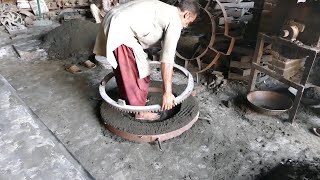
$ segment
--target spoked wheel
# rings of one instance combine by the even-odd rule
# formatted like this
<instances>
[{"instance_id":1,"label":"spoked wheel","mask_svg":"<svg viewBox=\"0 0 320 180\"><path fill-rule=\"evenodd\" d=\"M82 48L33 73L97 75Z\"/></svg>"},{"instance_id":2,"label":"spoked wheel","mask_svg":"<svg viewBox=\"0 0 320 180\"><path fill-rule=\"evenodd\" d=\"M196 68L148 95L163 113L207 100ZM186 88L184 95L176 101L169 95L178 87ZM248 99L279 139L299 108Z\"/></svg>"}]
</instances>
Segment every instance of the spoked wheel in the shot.
<instances>
[{"instance_id":1,"label":"spoked wheel","mask_svg":"<svg viewBox=\"0 0 320 180\"><path fill-rule=\"evenodd\" d=\"M219 0L210 0L207 4L203 5L200 9L200 13L196 21L187 28L182 31L181 36L178 43L176 55L181 59L185 61L185 68L187 68L190 61L196 60L198 68L197 74L201 73L211 68L215 64L217 63L221 55L230 55L234 46L235 40L233 37L229 36L229 27L228 23L227 14L223 6ZM222 37L227 43L227 47L220 49L214 46L215 41L217 37ZM217 28L218 22L223 16L224 23L223 32L221 33L217 33ZM206 67L202 67L202 61L205 59L209 59L209 63Z\"/></svg>"}]
</instances>

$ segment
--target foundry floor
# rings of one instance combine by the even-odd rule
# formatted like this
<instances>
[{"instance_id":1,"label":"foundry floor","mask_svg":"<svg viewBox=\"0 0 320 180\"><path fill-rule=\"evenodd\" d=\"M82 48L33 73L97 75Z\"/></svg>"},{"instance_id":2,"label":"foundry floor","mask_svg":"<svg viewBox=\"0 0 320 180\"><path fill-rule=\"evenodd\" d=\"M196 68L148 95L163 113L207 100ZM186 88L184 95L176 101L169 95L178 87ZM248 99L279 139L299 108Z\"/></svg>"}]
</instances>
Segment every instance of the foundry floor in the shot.
<instances>
[{"instance_id":1,"label":"foundry floor","mask_svg":"<svg viewBox=\"0 0 320 180\"><path fill-rule=\"evenodd\" d=\"M320 146L320 139L309 132L309 128L313 126L320 126L319 115L309 108L301 105L296 118L296 122L292 124L285 122L286 114L274 117L258 114L243 105L240 97L245 94L246 84L238 82L231 82L226 86L221 88L216 92L209 90L201 92L196 96L200 107L200 118L191 129L180 136L162 143L162 152L156 144L128 142L106 131L100 122L99 107L101 100L98 93L98 85L103 76L111 70L100 69L102 68L88 69L82 67L83 73L75 75L64 71L64 65L67 61L41 60L26 61L21 59L2 57L0 63L0 72L15 89L21 98L65 146L93 177L100 179L128 180L174 179L254 179L260 174L288 159L306 162L319 162ZM221 101L228 101L227 106Z\"/></svg>"}]
</instances>

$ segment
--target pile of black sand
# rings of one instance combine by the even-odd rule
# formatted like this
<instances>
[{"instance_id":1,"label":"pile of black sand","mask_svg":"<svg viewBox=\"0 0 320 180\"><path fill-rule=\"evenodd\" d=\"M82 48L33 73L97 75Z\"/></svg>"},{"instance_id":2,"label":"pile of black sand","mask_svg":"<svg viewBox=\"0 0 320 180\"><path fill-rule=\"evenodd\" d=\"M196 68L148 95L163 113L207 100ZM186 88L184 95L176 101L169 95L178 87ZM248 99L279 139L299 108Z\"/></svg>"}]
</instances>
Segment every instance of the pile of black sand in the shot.
<instances>
[{"instance_id":1,"label":"pile of black sand","mask_svg":"<svg viewBox=\"0 0 320 180\"><path fill-rule=\"evenodd\" d=\"M320 161L318 160L313 161L315 162L303 162L289 161L278 165L268 172L262 177L257 179L262 180L319 180L320 178Z\"/></svg>"},{"instance_id":2,"label":"pile of black sand","mask_svg":"<svg viewBox=\"0 0 320 180\"><path fill-rule=\"evenodd\" d=\"M308 89L307 87L304 91L303 96L305 98L311 99L316 101L320 101L320 87L310 87Z\"/></svg>"},{"instance_id":3,"label":"pile of black sand","mask_svg":"<svg viewBox=\"0 0 320 180\"><path fill-rule=\"evenodd\" d=\"M76 20L72 21L66 22L60 26L54 29L46 34L43 39L44 47L47 51L49 59L57 59L62 60L71 58L79 62L84 60L88 58L92 53L95 41L99 28L99 24L96 24L90 21L80 20Z\"/></svg>"}]
</instances>

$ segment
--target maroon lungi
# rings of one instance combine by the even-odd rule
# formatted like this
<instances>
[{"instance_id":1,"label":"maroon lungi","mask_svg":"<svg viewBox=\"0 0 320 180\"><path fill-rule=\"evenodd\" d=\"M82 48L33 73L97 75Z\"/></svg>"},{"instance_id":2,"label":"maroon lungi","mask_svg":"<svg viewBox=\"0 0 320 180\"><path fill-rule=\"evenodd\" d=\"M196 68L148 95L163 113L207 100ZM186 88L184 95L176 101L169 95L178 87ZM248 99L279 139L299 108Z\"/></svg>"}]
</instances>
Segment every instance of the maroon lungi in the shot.
<instances>
[{"instance_id":1,"label":"maroon lungi","mask_svg":"<svg viewBox=\"0 0 320 180\"><path fill-rule=\"evenodd\" d=\"M121 98L125 99L129 105L140 106L144 106L146 102L147 98L148 90L150 82L150 75L142 79L139 78L139 74L136 62L132 48L128 47L124 45L120 45L117 49L114 50L114 54L117 60L118 64L117 68L113 70Z\"/></svg>"}]
</instances>

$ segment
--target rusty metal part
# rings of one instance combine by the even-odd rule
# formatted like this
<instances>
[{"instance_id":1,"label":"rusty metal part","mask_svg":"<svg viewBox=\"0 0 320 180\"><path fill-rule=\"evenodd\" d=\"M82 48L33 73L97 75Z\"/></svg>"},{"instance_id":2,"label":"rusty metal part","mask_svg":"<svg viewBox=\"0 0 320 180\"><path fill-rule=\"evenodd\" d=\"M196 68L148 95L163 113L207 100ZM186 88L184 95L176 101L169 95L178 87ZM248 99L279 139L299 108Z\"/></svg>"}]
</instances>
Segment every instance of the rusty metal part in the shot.
<instances>
[{"instance_id":1,"label":"rusty metal part","mask_svg":"<svg viewBox=\"0 0 320 180\"><path fill-rule=\"evenodd\" d=\"M224 7L219 0L215 0L220 7L223 15L225 24L224 31L224 37L230 40L229 46L227 51L225 53L218 50L213 47L213 43L210 47L209 45L210 50L214 51L216 54L215 58L204 68L196 72L198 74L204 72L209 69L215 64L216 64L219 59L221 55L230 55L234 47L235 43L235 38L229 36L229 27L227 17L227 13ZM212 0L209 0L206 6L206 8L209 8L212 2ZM215 39L215 36L214 37Z\"/></svg>"},{"instance_id":2,"label":"rusty metal part","mask_svg":"<svg viewBox=\"0 0 320 180\"><path fill-rule=\"evenodd\" d=\"M131 141L142 142L152 142L156 141L160 142L176 137L180 135L184 132L191 128L194 123L198 120L199 112L196 117L185 126L181 128L171 132L162 134L150 135L141 135L133 134L121 131L122 130L117 129L110 125L106 124L105 125L106 128L111 132L123 138Z\"/></svg>"},{"instance_id":3,"label":"rusty metal part","mask_svg":"<svg viewBox=\"0 0 320 180\"><path fill-rule=\"evenodd\" d=\"M155 141L157 142L159 149L160 151L164 150L162 148L161 140L160 142L158 137Z\"/></svg>"},{"instance_id":4,"label":"rusty metal part","mask_svg":"<svg viewBox=\"0 0 320 180\"><path fill-rule=\"evenodd\" d=\"M296 38L297 38L299 34L299 30L297 26L289 26L287 25L283 27L281 31L281 37L288 39L292 41L296 40Z\"/></svg>"},{"instance_id":5,"label":"rusty metal part","mask_svg":"<svg viewBox=\"0 0 320 180\"><path fill-rule=\"evenodd\" d=\"M12 11L5 11L1 13L0 17L0 21L3 26L10 32L23 29L27 28L23 25L25 24L20 14L16 12Z\"/></svg>"},{"instance_id":6,"label":"rusty metal part","mask_svg":"<svg viewBox=\"0 0 320 180\"><path fill-rule=\"evenodd\" d=\"M221 56L222 55L230 55L233 49L235 42L235 38L229 36L229 28L228 19L227 13L223 5L219 0L209 0L205 7L200 9L206 12L204 13L210 17L211 27L211 37L208 46L204 48L204 49L197 57L196 54L199 53L199 48L197 49L193 52L193 56L190 58L185 57L182 55L177 51L176 52L176 56L180 58L181 59L185 60L185 68L187 68L189 61L195 60L197 61L198 69L200 70L195 73L198 74L204 72L209 69L214 65L215 65ZM217 3L221 10L221 14L224 18L224 33L223 35L225 39L228 39L229 43L229 44L228 48L226 52L223 52L219 50L214 47L214 43L216 38L216 24L215 20L216 16L213 16L209 11L210 6L212 5L213 1ZM216 54L214 58L212 60L206 67L202 68L202 58L204 58L207 53L212 53L212 52Z\"/></svg>"},{"instance_id":7,"label":"rusty metal part","mask_svg":"<svg viewBox=\"0 0 320 180\"><path fill-rule=\"evenodd\" d=\"M291 99L288 97L279 93L271 91L252 91L247 95L247 99L248 101L251 105L254 110L261 113L270 114L278 114L286 111L290 109L291 108L293 103Z\"/></svg>"},{"instance_id":8,"label":"rusty metal part","mask_svg":"<svg viewBox=\"0 0 320 180\"><path fill-rule=\"evenodd\" d=\"M114 108L118 109L120 111L128 112L132 113L143 112L157 112L161 111L161 105L158 104L146 106L136 106L126 105L123 100L121 100L117 102L110 98L106 92L106 85L108 82L114 75L113 73L109 73L101 82L99 89L100 94L103 99ZM176 104L177 105L181 103L191 95L194 86L194 82L192 74L186 69L181 66L174 64L174 68L175 68L181 71L188 79L188 83L186 89L179 95L175 98ZM149 64L160 65L160 62L152 61ZM148 90L158 90L153 88L152 88Z\"/></svg>"}]
</instances>

